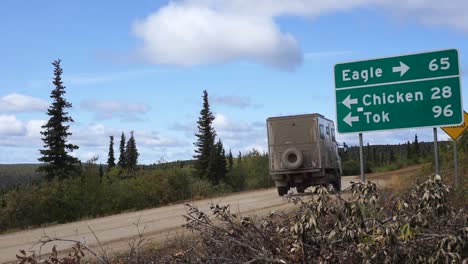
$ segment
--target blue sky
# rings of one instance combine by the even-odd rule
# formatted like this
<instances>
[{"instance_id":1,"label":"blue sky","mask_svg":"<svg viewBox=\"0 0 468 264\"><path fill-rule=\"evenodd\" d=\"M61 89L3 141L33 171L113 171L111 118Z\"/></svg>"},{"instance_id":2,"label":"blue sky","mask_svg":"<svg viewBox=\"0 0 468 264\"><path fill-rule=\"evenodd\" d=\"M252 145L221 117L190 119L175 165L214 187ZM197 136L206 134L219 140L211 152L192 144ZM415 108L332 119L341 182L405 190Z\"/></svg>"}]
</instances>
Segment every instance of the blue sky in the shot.
<instances>
[{"instance_id":1,"label":"blue sky","mask_svg":"<svg viewBox=\"0 0 468 264\"><path fill-rule=\"evenodd\" d=\"M254 148L266 150L265 119L271 116L317 112L335 120L333 65L340 62L451 48L459 49L462 83L466 83L468 64L468 21L465 17L468 7L466 1L389 1L351 0L347 1L263 0L254 1L238 0L133 1L19 1L7 0L0 3L0 163L36 162L42 144L39 133L41 124L48 118L45 113L50 101L52 60L61 58L67 92L66 97L73 105L70 114L75 119L70 140L81 147L75 154L83 161L97 154L101 163L107 161L108 135L115 135L117 143L121 132L134 132L142 163L191 158L197 119L201 106L202 91L206 89L209 93L212 110L216 116L215 127L226 147L236 153ZM416 132L423 141L432 140L432 129L426 128L364 133L364 141L373 144L390 144L412 140ZM357 143L357 134L338 135L338 139L352 145ZM466 89L463 94L463 107L467 110L468 93ZM439 138L448 138L439 129Z\"/></svg>"}]
</instances>

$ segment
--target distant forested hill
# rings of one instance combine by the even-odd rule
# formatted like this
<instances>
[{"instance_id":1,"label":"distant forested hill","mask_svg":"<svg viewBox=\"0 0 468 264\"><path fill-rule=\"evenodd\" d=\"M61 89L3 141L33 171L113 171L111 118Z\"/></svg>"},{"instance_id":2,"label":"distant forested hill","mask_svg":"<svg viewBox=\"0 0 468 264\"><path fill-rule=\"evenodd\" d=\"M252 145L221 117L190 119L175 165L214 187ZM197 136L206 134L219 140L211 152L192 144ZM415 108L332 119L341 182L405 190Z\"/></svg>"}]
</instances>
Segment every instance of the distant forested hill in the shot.
<instances>
[{"instance_id":1,"label":"distant forested hill","mask_svg":"<svg viewBox=\"0 0 468 264\"><path fill-rule=\"evenodd\" d=\"M39 166L39 164L0 164L0 191L9 188L18 184L24 184L39 180L40 174L35 171Z\"/></svg>"}]
</instances>

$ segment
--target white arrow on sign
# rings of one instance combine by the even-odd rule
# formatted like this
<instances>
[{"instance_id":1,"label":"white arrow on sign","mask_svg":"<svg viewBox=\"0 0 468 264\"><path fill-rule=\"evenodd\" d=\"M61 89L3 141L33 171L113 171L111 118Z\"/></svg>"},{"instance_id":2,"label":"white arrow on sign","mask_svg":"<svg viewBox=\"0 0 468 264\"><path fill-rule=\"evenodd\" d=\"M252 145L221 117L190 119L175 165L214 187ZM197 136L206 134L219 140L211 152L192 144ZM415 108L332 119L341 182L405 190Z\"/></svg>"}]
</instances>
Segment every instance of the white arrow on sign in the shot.
<instances>
[{"instance_id":1,"label":"white arrow on sign","mask_svg":"<svg viewBox=\"0 0 468 264\"><path fill-rule=\"evenodd\" d=\"M393 72L400 72L400 77L401 77L411 68L405 64L404 63L400 61L400 66L396 66L392 68Z\"/></svg>"},{"instance_id":2,"label":"white arrow on sign","mask_svg":"<svg viewBox=\"0 0 468 264\"><path fill-rule=\"evenodd\" d=\"M352 127L352 122L358 122L359 120L359 116L352 116L350 111L350 113L342 120L350 126Z\"/></svg>"},{"instance_id":3,"label":"white arrow on sign","mask_svg":"<svg viewBox=\"0 0 468 264\"><path fill-rule=\"evenodd\" d=\"M358 103L358 99L357 98L351 99L351 95L348 95L342 103L347 107L350 109L351 109L351 105L353 104L357 104Z\"/></svg>"}]
</instances>

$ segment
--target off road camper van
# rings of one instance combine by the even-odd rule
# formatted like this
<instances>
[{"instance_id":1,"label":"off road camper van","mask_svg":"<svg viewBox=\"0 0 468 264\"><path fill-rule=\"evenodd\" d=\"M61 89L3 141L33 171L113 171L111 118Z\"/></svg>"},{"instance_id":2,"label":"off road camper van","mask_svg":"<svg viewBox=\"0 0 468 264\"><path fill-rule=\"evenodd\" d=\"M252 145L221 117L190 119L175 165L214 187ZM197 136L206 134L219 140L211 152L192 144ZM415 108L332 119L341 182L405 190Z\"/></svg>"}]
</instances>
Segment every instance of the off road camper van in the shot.
<instances>
[{"instance_id":1,"label":"off road camper van","mask_svg":"<svg viewBox=\"0 0 468 264\"><path fill-rule=\"evenodd\" d=\"M274 181L280 196L285 195L291 187L296 187L298 192L303 192L308 187L314 185L325 185L332 184L337 190L341 190L341 161L338 151L338 144L336 143L334 123L328 119L319 114L302 115L275 117L267 118L268 147L269 155L269 166L270 174Z\"/></svg>"}]
</instances>

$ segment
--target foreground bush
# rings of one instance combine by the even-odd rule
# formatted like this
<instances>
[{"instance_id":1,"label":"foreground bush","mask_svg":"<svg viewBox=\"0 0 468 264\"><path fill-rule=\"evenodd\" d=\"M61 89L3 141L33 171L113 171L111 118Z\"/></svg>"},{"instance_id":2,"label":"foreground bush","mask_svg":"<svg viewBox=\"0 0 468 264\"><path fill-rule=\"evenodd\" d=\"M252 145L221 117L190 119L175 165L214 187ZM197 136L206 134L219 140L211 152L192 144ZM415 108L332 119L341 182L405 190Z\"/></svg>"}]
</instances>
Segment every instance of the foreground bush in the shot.
<instances>
[{"instance_id":1,"label":"foreground bush","mask_svg":"<svg viewBox=\"0 0 468 264\"><path fill-rule=\"evenodd\" d=\"M187 228L200 236L196 245L184 249L181 253L166 259L165 262L182 263L458 263L467 260L466 251L466 242L468 238L468 214L462 209L456 210L448 205L450 189L441 182L440 175L416 185L400 198L389 195L379 196L375 183L352 183L350 195L343 195L322 187L313 187L314 199L290 198L298 205L293 214L273 213L268 217L257 220L238 216L230 212L229 206L211 205L212 217L188 204Z\"/></svg>"}]
</instances>

